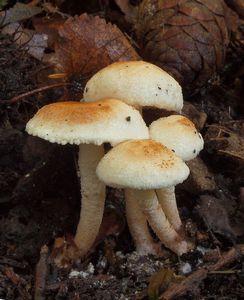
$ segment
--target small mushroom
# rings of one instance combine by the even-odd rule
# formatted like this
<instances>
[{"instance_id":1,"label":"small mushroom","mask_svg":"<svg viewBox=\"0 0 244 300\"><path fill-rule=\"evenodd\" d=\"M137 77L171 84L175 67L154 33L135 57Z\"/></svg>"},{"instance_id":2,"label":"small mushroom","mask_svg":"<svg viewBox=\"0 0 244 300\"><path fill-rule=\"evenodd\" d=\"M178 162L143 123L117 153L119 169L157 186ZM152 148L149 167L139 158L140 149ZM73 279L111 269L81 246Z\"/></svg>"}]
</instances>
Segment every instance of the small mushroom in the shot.
<instances>
[{"instance_id":1,"label":"small mushroom","mask_svg":"<svg viewBox=\"0 0 244 300\"><path fill-rule=\"evenodd\" d=\"M123 62L116 62L104 68L95 74L86 84L83 100L88 102L107 97L114 97L137 108L141 113L143 107L151 107L162 108L168 110L172 110L180 112L183 106L183 97L181 87L176 80L163 70L157 66L144 61L127 61ZM159 254L159 246L153 240L149 231L148 225L145 217L140 210L136 201L133 200L133 193L135 192L125 189L126 212L128 225L132 236L136 245L137 252L143 254ZM141 232L140 237L136 232Z\"/></svg>"},{"instance_id":2,"label":"small mushroom","mask_svg":"<svg viewBox=\"0 0 244 300\"><path fill-rule=\"evenodd\" d=\"M95 173L97 164L104 154L102 143L110 143L113 145L125 140L148 138L148 129L138 111L132 107L116 99L107 99L90 103L72 102L60 102L47 105L41 108L31 120L26 124L26 131L30 134L42 138L51 142L65 145L66 143L79 145L79 164L81 184L81 189L82 207L80 215L80 219L74 239L75 243L79 250L79 255L83 256L88 252L95 240L102 220L104 207L105 195L105 187L103 183L99 181ZM125 121L128 116L130 116L130 122Z\"/></svg>"},{"instance_id":3,"label":"small mushroom","mask_svg":"<svg viewBox=\"0 0 244 300\"><path fill-rule=\"evenodd\" d=\"M203 149L203 139L201 135L197 130L194 124L187 118L183 116L179 115L172 115L165 118L161 118L155 121L150 125L149 130L150 134L150 138L157 141L166 146L174 151L176 155L180 157L185 161L191 160L197 156L199 152ZM157 190L158 199L169 221L177 231L181 231L182 224L177 207L175 196L175 191L173 187Z\"/></svg>"},{"instance_id":4,"label":"small mushroom","mask_svg":"<svg viewBox=\"0 0 244 300\"><path fill-rule=\"evenodd\" d=\"M163 244L179 255L187 252L188 248L187 242L177 233L167 219L158 201L154 190L173 186L185 180L189 174L189 170L185 163L170 150L158 142L150 140L140 140L136 141L132 140L121 143L108 152L101 160L98 165L96 170L98 178L107 185L114 187L134 189L133 200L138 202L151 227Z\"/></svg>"}]
</instances>

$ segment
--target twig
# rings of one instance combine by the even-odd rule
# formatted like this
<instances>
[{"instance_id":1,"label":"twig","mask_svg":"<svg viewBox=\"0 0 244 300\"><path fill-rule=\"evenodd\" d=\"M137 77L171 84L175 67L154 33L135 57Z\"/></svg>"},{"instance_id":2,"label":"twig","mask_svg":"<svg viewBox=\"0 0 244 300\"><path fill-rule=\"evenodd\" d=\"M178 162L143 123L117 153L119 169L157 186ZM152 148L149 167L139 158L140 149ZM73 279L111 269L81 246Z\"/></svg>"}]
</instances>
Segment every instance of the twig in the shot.
<instances>
[{"instance_id":1,"label":"twig","mask_svg":"<svg viewBox=\"0 0 244 300\"><path fill-rule=\"evenodd\" d=\"M237 274L243 271L239 270L223 270L221 271L209 271L209 274Z\"/></svg>"},{"instance_id":2,"label":"twig","mask_svg":"<svg viewBox=\"0 0 244 300\"><path fill-rule=\"evenodd\" d=\"M25 283L24 279L23 279L18 275L14 272L13 268L9 267L4 269L4 273L9 280L15 285L18 290L19 293L22 298L21 299L27 300L31 300L32 298L32 296L30 294L23 286Z\"/></svg>"},{"instance_id":3,"label":"twig","mask_svg":"<svg viewBox=\"0 0 244 300\"><path fill-rule=\"evenodd\" d=\"M37 93L42 92L46 90L47 90L59 87L63 87L71 85L70 83L55 83L57 84L53 84L38 88L31 91L26 92L17 96L16 96L9 100L1 100L0 103L5 104L11 104L15 103L19 101L25 97L30 96Z\"/></svg>"},{"instance_id":4,"label":"twig","mask_svg":"<svg viewBox=\"0 0 244 300\"><path fill-rule=\"evenodd\" d=\"M37 300L44 300L45 298L44 294L46 285L46 279L48 272L48 268L47 263L49 251L48 247L45 244L41 249L40 254L40 258L38 262L36 267L35 282L35 294L34 299Z\"/></svg>"},{"instance_id":5,"label":"twig","mask_svg":"<svg viewBox=\"0 0 244 300\"><path fill-rule=\"evenodd\" d=\"M192 290L198 286L202 280L204 280L207 276L209 272L211 272L216 271L240 258L240 257L244 255L244 245L236 245L238 246L232 248L227 252L222 255L222 256L216 263L205 268L200 269L194 272L181 282L179 283L175 283L171 284L167 290L160 295L159 299L164 300L169 300L184 295L187 291Z\"/></svg>"},{"instance_id":6,"label":"twig","mask_svg":"<svg viewBox=\"0 0 244 300\"><path fill-rule=\"evenodd\" d=\"M23 261L24 262L20 262L13 260L15 259L11 259L3 256L0 256L0 265L8 265L8 266L20 269L26 269L28 265L27 263Z\"/></svg>"}]
</instances>

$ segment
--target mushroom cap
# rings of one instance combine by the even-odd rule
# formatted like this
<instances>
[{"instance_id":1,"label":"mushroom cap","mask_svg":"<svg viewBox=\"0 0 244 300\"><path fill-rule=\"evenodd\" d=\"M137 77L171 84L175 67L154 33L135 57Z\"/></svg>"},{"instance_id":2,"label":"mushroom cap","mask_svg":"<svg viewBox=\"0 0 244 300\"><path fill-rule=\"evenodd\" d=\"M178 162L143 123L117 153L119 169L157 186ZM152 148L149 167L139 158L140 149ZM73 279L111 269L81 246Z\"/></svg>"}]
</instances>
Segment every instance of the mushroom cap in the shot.
<instances>
[{"instance_id":1,"label":"mushroom cap","mask_svg":"<svg viewBox=\"0 0 244 300\"><path fill-rule=\"evenodd\" d=\"M116 62L102 69L98 72L88 81L84 90L84 100L87 102L109 97L113 97L121 100L128 104L141 107L146 106L161 108L176 111L180 111L183 106L183 98L181 86L179 85L177 81L166 72L160 68L150 63L143 61L129 61L125 62Z\"/></svg>"},{"instance_id":2,"label":"mushroom cap","mask_svg":"<svg viewBox=\"0 0 244 300\"><path fill-rule=\"evenodd\" d=\"M172 115L168 117L161 118L153 122L152 123L149 128L150 138L157 141L171 149L175 151L175 153L185 161L190 160L197 156L199 152L203 149L204 142L202 136L197 130L194 124L187 118L183 116L179 115Z\"/></svg>"},{"instance_id":3,"label":"mushroom cap","mask_svg":"<svg viewBox=\"0 0 244 300\"><path fill-rule=\"evenodd\" d=\"M143 139L148 138L148 130L140 114L137 110L121 101L114 99L106 99L90 103L72 102L59 102L50 104L42 107L26 125L26 131L30 134L44 139L54 143L63 144L71 144L92 143L98 145L107 142L113 145L125 140L132 139Z\"/></svg>"},{"instance_id":4,"label":"mushroom cap","mask_svg":"<svg viewBox=\"0 0 244 300\"><path fill-rule=\"evenodd\" d=\"M184 162L169 149L156 141L150 140L131 140L119 144L108 152L101 160L98 165L96 171L98 178L107 185L114 187L140 189L158 189L173 186L184 181L189 176L189 169Z\"/></svg>"}]
</instances>

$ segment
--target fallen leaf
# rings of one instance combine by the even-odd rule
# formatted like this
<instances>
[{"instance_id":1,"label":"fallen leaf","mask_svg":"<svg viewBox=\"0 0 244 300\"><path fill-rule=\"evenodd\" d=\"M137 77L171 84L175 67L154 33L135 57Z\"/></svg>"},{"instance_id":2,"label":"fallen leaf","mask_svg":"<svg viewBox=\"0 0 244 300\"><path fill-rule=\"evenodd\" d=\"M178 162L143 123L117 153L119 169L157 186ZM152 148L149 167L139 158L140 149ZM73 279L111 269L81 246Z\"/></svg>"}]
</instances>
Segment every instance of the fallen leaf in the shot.
<instances>
[{"instance_id":1,"label":"fallen leaf","mask_svg":"<svg viewBox=\"0 0 244 300\"><path fill-rule=\"evenodd\" d=\"M34 16L41 13L42 11L42 9L40 7L34 6L29 5L18 2L13 6L13 7L6 11L1 12L0 15L0 22L1 26L12 23L19 22L24 20L29 19Z\"/></svg>"},{"instance_id":2,"label":"fallen leaf","mask_svg":"<svg viewBox=\"0 0 244 300\"><path fill-rule=\"evenodd\" d=\"M233 242L235 242L236 236L236 235L230 224L229 217L225 207L220 203L219 199L209 195L203 195L200 197L200 201L196 208L200 216L201 216L205 223L208 228L209 229L216 233L218 233L224 236L228 239Z\"/></svg>"},{"instance_id":3,"label":"fallen leaf","mask_svg":"<svg viewBox=\"0 0 244 300\"><path fill-rule=\"evenodd\" d=\"M69 75L69 77L76 75L91 75L93 74L102 68L116 61L139 60L139 56L130 44L123 33L119 30L117 26L110 23L106 23L105 19L103 19L97 16L91 16L83 13L81 16L77 16L70 18L60 27L57 41L55 47L56 55L63 68L63 71Z\"/></svg>"},{"instance_id":4,"label":"fallen leaf","mask_svg":"<svg viewBox=\"0 0 244 300\"><path fill-rule=\"evenodd\" d=\"M115 0L116 3L124 14L127 21L132 23L135 22L136 17L138 8L135 6L131 5L129 0Z\"/></svg>"},{"instance_id":5,"label":"fallen leaf","mask_svg":"<svg viewBox=\"0 0 244 300\"><path fill-rule=\"evenodd\" d=\"M75 244L73 238L73 237L68 235L67 237L59 237L55 239L51 256L55 263L55 264L61 268L65 268L71 266L74 261L80 258L79 255L79 250Z\"/></svg>"},{"instance_id":6,"label":"fallen leaf","mask_svg":"<svg viewBox=\"0 0 244 300\"><path fill-rule=\"evenodd\" d=\"M34 57L39 60L43 60L42 59L44 55L44 52L48 45L47 42L49 37L45 34L36 33L36 32L32 30L24 29L22 27L19 23L12 23L8 25L7 25L3 28L2 33L15 36L14 37L15 43L24 47L30 55Z\"/></svg>"},{"instance_id":7,"label":"fallen leaf","mask_svg":"<svg viewBox=\"0 0 244 300\"><path fill-rule=\"evenodd\" d=\"M196 157L186 163L190 170L190 175L188 179L180 186L180 188L193 194L199 195L200 194L208 192L213 191L216 189L216 185L215 181L214 176L200 157Z\"/></svg>"},{"instance_id":8,"label":"fallen leaf","mask_svg":"<svg viewBox=\"0 0 244 300\"><path fill-rule=\"evenodd\" d=\"M148 288L148 296L150 300L154 300L158 298L161 292L162 292L167 289L170 284L170 283L174 283L181 282L184 278L183 276L177 275L175 274L173 270L169 269L161 269L160 271L156 273L151 276Z\"/></svg>"},{"instance_id":9,"label":"fallen leaf","mask_svg":"<svg viewBox=\"0 0 244 300\"><path fill-rule=\"evenodd\" d=\"M58 32L59 28L65 21L65 19L61 17L60 17L55 16L46 18L40 17L36 17L32 19L32 22L35 29L38 33L43 33L47 35L48 37L48 45L50 48L54 48L55 41L57 40L58 36Z\"/></svg>"},{"instance_id":10,"label":"fallen leaf","mask_svg":"<svg viewBox=\"0 0 244 300\"><path fill-rule=\"evenodd\" d=\"M207 133L204 137L205 143L205 150L213 156L214 160L218 160L222 162L224 161L223 167L224 167L223 171L230 173L234 173L235 177L243 178L244 156L244 140L243 133L239 130L235 129L235 130L230 129L224 126L216 124L208 125ZM240 127L244 128L243 126L243 122L240 122ZM237 129L237 124L236 125L233 123Z\"/></svg>"}]
</instances>

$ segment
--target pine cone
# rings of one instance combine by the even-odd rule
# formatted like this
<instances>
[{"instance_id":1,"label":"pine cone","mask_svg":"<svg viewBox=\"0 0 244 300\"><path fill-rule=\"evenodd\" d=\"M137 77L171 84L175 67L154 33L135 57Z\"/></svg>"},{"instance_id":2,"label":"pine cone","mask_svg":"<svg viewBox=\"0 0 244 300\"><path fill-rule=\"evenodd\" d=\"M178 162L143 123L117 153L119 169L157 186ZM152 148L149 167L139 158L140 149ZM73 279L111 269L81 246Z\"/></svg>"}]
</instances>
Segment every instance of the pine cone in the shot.
<instances>
[{"instance_id":1,"label":"pine cone","mask_svg":"<svg viewBox=\"0 0 244 300\"><path fill-rule=\"evenodd\" d=\"M225 20L225 13L227 8L223 0L145 0L140 3L136 29L138 40L141 47L141 54L143 58L161 67L170 73L175 79L179 81L185 91L192 93L204 85L224 63L226 48L229 42L228 32Z\"/></svg>"}]
</instances>

